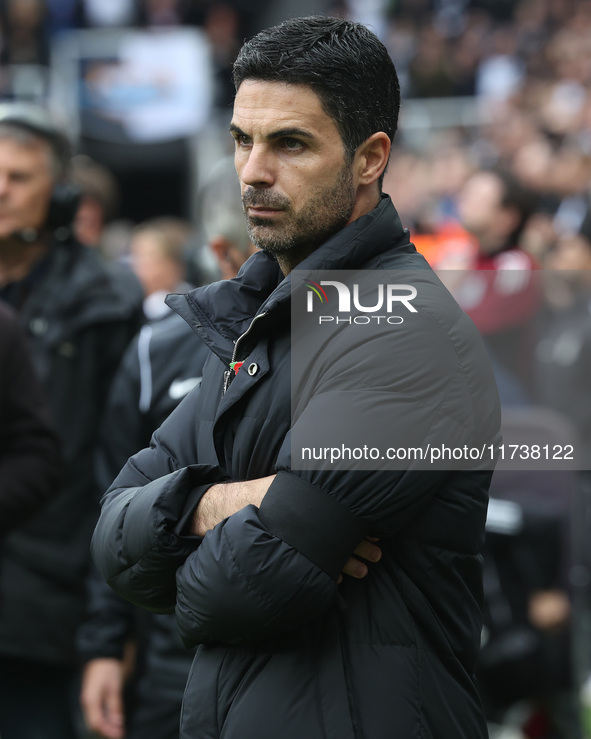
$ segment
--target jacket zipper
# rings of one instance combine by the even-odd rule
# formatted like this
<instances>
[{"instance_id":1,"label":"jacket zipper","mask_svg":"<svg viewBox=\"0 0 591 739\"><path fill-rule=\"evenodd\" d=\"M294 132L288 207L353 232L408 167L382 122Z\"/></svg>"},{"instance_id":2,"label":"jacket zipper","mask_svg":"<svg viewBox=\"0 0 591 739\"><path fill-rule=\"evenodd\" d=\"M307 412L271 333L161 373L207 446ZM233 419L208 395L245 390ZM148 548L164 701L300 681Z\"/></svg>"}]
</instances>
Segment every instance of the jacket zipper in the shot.
<instances>
[{"instance_id":1,"label":"jacket zipper","mask_svg":"<svg viewBox=\"0 0 591 739\"><path fill-rule=\"evenodd\" d=\"M232 378L236 374L233 368L234 363L238 354L239 345L242 340L249 334L257 320L267 315L266 311L255 316L247 329L236 341L234 347L229 369L224 372L223 394L225 394L228 388Z\"/></svg>"}]
</instances>

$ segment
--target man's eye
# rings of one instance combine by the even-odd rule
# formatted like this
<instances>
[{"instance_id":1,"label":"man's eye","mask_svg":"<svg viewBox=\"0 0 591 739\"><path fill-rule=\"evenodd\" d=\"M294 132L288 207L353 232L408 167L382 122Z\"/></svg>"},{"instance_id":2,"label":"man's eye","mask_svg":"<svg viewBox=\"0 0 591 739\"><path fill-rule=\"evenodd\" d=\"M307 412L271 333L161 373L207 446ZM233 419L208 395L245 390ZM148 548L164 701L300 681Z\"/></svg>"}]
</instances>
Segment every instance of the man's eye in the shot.
<instances>
[{"instance_id":1,"label":"man's eye","mask_svg":"<svg viewBox=\"0 0 591 739\"><path fill-rule=\"evenodd\" d=\"M292 138L284 138L284 144L285 148L289 150L296 150L302 148L302 143L298 139Z\"/></svg>"},{"instance_id":2,"label":"man's eye","mask_svg":"<svg viewBox=\"0 0 591 739\"><path fill-rule=\"evenodd\" d=\"M236 134L234 137L237 146L246 146L250 144L250 140L248 136L244 134Z\"/></svg>"}]
</instances>

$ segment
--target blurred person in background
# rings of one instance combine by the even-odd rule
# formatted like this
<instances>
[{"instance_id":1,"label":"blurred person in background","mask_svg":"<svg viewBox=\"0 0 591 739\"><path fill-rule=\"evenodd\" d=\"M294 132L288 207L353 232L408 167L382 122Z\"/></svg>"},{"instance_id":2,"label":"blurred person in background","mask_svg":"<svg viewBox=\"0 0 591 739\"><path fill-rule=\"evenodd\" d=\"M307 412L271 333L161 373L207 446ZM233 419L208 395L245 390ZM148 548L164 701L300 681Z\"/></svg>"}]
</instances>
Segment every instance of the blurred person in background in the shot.
<instances>
[{"instance_id":1,"label":"blurred person in background","mask_svg":"<svg viewBox=\"0 0 591 739\"><path fill-rule=\"evenodd\" d=\"M491 106L512 97L522 86L524 78L523 62L517 53L517 30L514 26L507 24L496 29L492 35L492 47L478 65L475 81L475 93L486 101Z\"/></svg>"},{"instance_id":2,"label":"blurred person in background","mask_svg":"<svg viewBox=\"0 0 591 739\"><path fill-rule=\"evenodd\" d=\"M0 675L10 675L10 691L0 691L0 733L3 739L32 739L41 735L50 739L70 739L76 737L75 691L80 669L74 636L85 612L84 576L87 570L89 538L97 515L99 496L93 465L100 421L110 384L125 349L139 325L141 305L114 282L96 253L74 240L71 227L78 203L78 193L68 182L69 142L45 109L25 103L0 104L0 299L12 306L26 332L34 360L63 448L64 461L60 489L39 513L5 539L0 585L4 603L0 615ZM46 699L51 685L51 700Z\"/></svg>"},{"instance_id":3,"label":"blurred person in background","mask_svg":"<svg viewBox=\"0 0 591 739\"><path fill-rule=\"evenodd\" d=\"M474 172L476 167L468 149L455 134L449 133L433 137L429 149L422 157L402 152L396 156L397 169L388 170L384 178L384 190L394 199L409 227L412 239L418 251L422 253L433 268L438 269L440 265L446 269L452 269L454 264L461 268L475 251L475 242L458 221L458 195L466 181Z\"/></svg>"},{"instance_id":4,"label":"blurred person in background","mask_svg":"<svg viewBox=\"0 0 591 739\"><path fill-rule=\"evenodd\" d=\"M111 251L109 241L105 234L105 230L118 213L120 197L119 186L116 178L108 168L85 155L76 155L72 160L70 166L70 181L79 189L80 199L73 226L76 238L83 244L98 249L108 261L120 255Z\"/></svg>"},{"instance_id":5,"label":"blurred person in background","mask_svg":"<svg viewBox=\"0 0 591 739\"><path fill-rule=\"evenodd\" d=\"M588 655L581 655L579 620L588 620L588 585L583 582L589 567L588 520L585 515L583 483L589 472L576 470L590 466L591 407L588 401L591 364L591 239L590 220L585 218L578 234L564 233L552 247L541 254L539 281L543 301L529 323L528 348L532 356L526 394L517 404L507 391L507 381L498 382L506 413L503 431L506 443L548 444L553 450L572 447L576 468L517 471L497 470L492 481L484 558L485 574L485 627L480 658L480 681L489 720L521 723L525 736L543 739L581 739L583 734L578 686L581 664L588 664ZM521 406L516 414L513 404Z\"/></svg>"},{"instance_id":6,"label":"blurred person in background","mask_svg":"<svg viewBox=\"0 0 591 739\"><path fill-rule=\"evenodd\" d=\"M0 21L5 33L3 56L6 63L13 64L47 65L49 60L49 46L45 26L45 16L46 12L44 0L6 0L0 4Z\"/></svg>"},{"instance_id":7,"label":"blurred person in background","mask_svg":"<svg viewBox=\"0 0 591 739\"><path fill-rule=\"evenodd\" d=\"M576 474L571 471L542 470L512 473L502 469L497 472L491 486L484 553L484 625L477 672L488 721L497 728L513 724L522 727L526 736L538 739L582 739L581 712L576 689L573 642L572 551L572 533L571 518L577 484ZM561 417L551 418L558 428Z\"/></svg>"},{"instance_id":8,"label":"blurred person in background","mask_svg":"<svg viewBox=\"0 0 591 739\"><path fill-rule=\"evenodd\" d=\"M0 300L0 573L4 570L4 549L14 545L13 533L19 531L36 514L42 515L44 506L58 493L62 469L61 446L58 436L51 422L49 410L40 384L36 374L25 334L14 311ZM4 661L0 660L0 727L4 726L4 717L13 701L23 704L22 683L24 676L22 671L5 670ZM42 695L46 705L63 704L59 683L48 679L37 685L37 695ZM5 599L11 596L11 588L6 591L0 583L0 621L6 606ZM17 725L7 736L30 736L24 727L21 735ZM38 675L30 677L32 687L38 680Z\"/></svg>"},{"instance_id":9,"label":"blurred person in background","mask_svg":"<svg viewBox=\"0 0 591 739\"><path fill-rule=\"evenodd\" d=\"M136 275L129 265L129 245L134 224L128 219L114 219L118 212L120 197L120 190L118 182L114 175L108 168L86 155L78 155L72 158L69 168L69 179L78 191L79 199L72 227L75 238L82 244L95 249L106 263L106 270L119 291L125 295L133 302L141 302L145 297L144 289Z\"/></svg>"},{"instance_id":10,"label":"blurred person in background","mask_svg":"<svg viewBox=\"0 0 591 739\"><path fill-rule=\"evenodd\" d=\"M426 25L418 31L416 53L408 65L409 77L409 96L421 98L450 96L454 91L453 72L453 64L450 57L446 41L438 31L432 25Z\"/></svg>"},{"instance_id":11,"label":"blurred person in background","mask_svg":"<svg viewBox=\"0 0 591 739\"><path fill-rule=\"evenodd\" d=\"M572 562L572 535L569 524L577 484L576 475L544 472L510 473L497 470L491 485L490 496L518 513L513 515L522 523L497 529L491 514L484 555L485 571L485 628L479 672L489 719L506 720L508 708L520 701L531 709L525 728L526 735L575 739L582 737L574 684L571 644L572 595L568 573ZM538 314L542 307L542 285L537 263L522 247L522 236L539 203L538 195L518 181L512 174L500 168L475 173L460 191L458 202L460 222L476 245L476 251L465 262L454 291L460 303L479 327L490 351L504 408L519 406L526 425L528 408L540 401L535 392L534 352L538 338Z\"/></svg>"},{"instance_id":12,"label":"blurred person in background","mask_svg":"<svg viewBox=\"0 0 591 739\"><path fill-rule=\"evenodd\" d=\"M179 730L181 703L193 655L181 643L174 616L148 614L118 596L93 569L88 582L90 594L88 616L79 633L80 654L85 663L81 701L88 729L110 739L146 739L177 739ZM106 490L130 456L148 445L153 432L188 393L200 383L203 364L208 353L206 346L195 339L192 328L177 314L168 310L167 315L146 325L127 350L112 387L105 415L99 458L99 477ZM219 161L206 179L200 197L203 230L209 247L214 251L224 279L231 279L254 250L247 233L233 158ZM136 648L130 675L129 652L126 647L131 641ZM155 233L149 223L138 227L136 234Z\"/></svg>"},{"instance_id":13,"label":"blurred person in background","mask_svg":"<svg viewBox=\"0 0 591 739\"><path fill-rule=\"evenodd\" d=\"M106 489L126 460L149 443L151 434L183 397L199 383L206 350L202 343L191 341L192 330L163 301L170 292L187 292L192 286L185 281L187 266L185 248L192 231L191 224L177 218L161 217L140 224L133 230L130 246L130 263L144 291L143 311L146 323L127 349L112 384L104 416L97 459L97 473L101 486ZM78 634L79 653L85 664L80 701L88 729L107 738L152 736L156 739L178 736L180 702L188 670L190 657L180 643L174 619L147 615L114 594L92 567L87 579L88 599L87 617Z\"/></svg>"},{"instance_id":14,"label":"blurred person in background","mask_svg":"<svg viewBox=\"0 0 591 739\"><path fill-rule=\"evenodd\" d=\"M553 229L560 236L579 233L588 211L589 201L589 194L588 189L591 184L591 157L577 146L563 145L555 152L550 165L547 189L551 191L555 198L556 204L553 214Z\"/></svg>"},{"instance_id":15,"label":"blurred person in background","mask_svg":"<svg viewBox=\"0 0 591 739\"><path fill-rule=\"evenodd\" d=\"M192 286L185 282L187 266L187 248L192 232L192 225L181 219L166 217L160 217L137 225L132 233L130 244L130 266L140 282L144 293L143 310L146 319L155 320L169 314L170 310L164 301L168 294L188 292Z\"/></svg>"},{"instance_id":16,"label":"blurred person in background","mask_svg":"<svg viewBox=\"0 0 591 739\"><path fill-rule=\"evenodd\" d=\"M236 8L231 3L215 3L210 6L204 19L204 29L210 44L215 81L215 105L220 109L230 108L235 94L232 81L232 66L240 47L240 38L241 18Z\"/></svg>"},{"instance_id":17,"label":"blurred person in background","mask_svg":"<svg viewBox=\"0 0 591 739\"><path fill-rule=\"evenodd\" d=\"M561 236L545 260L545 305L542 313L534 357L533 380L536 402L565 414L574 423L580 438L584 467L591 470L591 395L589 391L589 378L591 374L591 214L588 210L578 232Z\"/></svg>"},{"instance_id":18,"label":"blurred person in background","mask_svg":"<svg viewBox=\"0 0 591 739\"><path fill-rule=\"evenodd\" d=\"M476 250L465 250L463 264L457 260L451 267L456 271L449 278L454 281L453 292L460 305L472 319L483 336L497 370L497 380L504 375L525 392L531 377L531 359L533 319L541 303L541 294L535 270L536 266L532 257L520 247L521 234L536 205L535 195L521 184L509 173L501 169L477 171L466 182L459 193L458 210L460 224L474 240ZM439 262L438 269L446 269L446 265Z\"/></svg>"},{"instance_id":19,"label":"blurred person in background","mask_svg":"<svg viewBox=\"0 0 591 739\"><path fill-rule=\"evenodd\" d=\"M256 251L247 233L233 156L220 160L213 168L202 187L201 192L199 212L205 239L208 247L214 255L222 278L229 279L235 277L247 258Z\"/></svg>"}]
</instances>

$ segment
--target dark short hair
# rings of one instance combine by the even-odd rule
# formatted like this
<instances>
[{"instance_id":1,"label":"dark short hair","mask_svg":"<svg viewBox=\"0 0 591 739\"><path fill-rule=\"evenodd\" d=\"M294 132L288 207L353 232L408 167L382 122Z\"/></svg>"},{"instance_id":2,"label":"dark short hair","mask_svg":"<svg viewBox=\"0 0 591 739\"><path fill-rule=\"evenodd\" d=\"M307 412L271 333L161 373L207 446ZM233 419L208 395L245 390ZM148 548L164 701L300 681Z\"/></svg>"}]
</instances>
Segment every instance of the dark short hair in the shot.
<instances>
[{"instance_id":1,"label":"dark short hair","mask_svg":"<svg viewBox=\"0 0 591 739\"><path fill-rule=\"evenodd\" d=\"M317 94L325 111L334 121L340 133L347 155L352 158L359 145L375 132L384 131L392 141L396 132L400 105L400 89L395 67L386 48L372 32L362 24L332 17L312 16L286 20L278 25L262 31L244 44L234 64L233 77L236 91L245 79L309 85Z\"/></svg>"}]
</instances>

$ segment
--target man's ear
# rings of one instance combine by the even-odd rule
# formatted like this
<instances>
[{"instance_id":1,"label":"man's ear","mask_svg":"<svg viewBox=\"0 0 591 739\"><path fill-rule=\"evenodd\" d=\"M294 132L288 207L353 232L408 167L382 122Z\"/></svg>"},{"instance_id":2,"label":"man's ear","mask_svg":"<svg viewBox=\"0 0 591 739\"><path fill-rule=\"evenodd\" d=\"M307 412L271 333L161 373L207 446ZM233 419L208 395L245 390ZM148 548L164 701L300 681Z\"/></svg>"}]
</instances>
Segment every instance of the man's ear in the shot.
<instances>
[{"instance_id":1,"label":"man's ear","mask_svg":"<svg viewBox=\"0 0 591 739\"><path fill-rule=\"evenodd\" d=\"M359 185L370 185L377 181L384 171L387 165L389 159L391 147L391 140L385 132L377 132L373 134L360 145L355 153L353 170L357 175Z\"/></svg>"}]
</instances>

